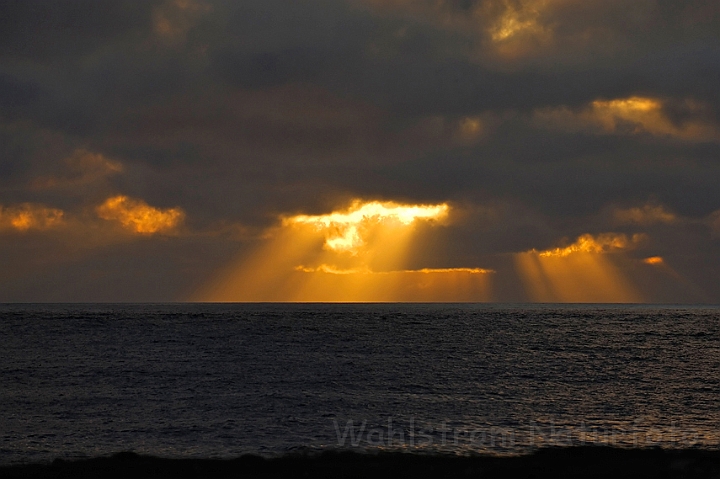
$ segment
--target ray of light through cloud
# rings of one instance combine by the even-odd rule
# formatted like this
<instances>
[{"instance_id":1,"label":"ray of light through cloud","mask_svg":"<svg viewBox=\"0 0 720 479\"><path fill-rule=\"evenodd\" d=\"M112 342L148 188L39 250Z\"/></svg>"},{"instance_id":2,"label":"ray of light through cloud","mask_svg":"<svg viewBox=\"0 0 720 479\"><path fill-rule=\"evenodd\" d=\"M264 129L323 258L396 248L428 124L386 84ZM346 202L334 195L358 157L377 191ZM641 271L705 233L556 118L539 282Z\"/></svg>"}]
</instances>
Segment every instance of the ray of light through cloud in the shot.
<instances>
[{"instance_id":1,"label":"ray of light through cloud","mask_svg":"<svg viewBox=\"0 0 720 479\"><path fill-rule=\"evenodd\" d=\"M438 223L447 219L451 208L446 204L418 205L389 202L354 200L348 208L321 215L299 215L284 217L265 244L198 293L198 299L213 301L479 301L490 299L490 269L471 267L406 269L407 253L415 234L415 225L420 222Z\"/></svg>"},{"instance_id":2,"label":"ray of light through cloud","mask_svg":"<svg viewBox=\"0 0 720 479\"><path fill-rule=\"evenodd\" d=\"M6 269L16 268L0 286L0 301L81 300L210 300L629 301L668 302L720 301L720 106L716 86L720 73L720 5L710 1L532 0L244 0L160 0L148 2L27 2L12 0L0 4L0 256ZM90 271L101 271L106 282L92 281ZM61 263L68 281L56 279Z\"/></svg>"},{"instance_id":3,"label":"ray of light through cloud","mask_svg":"<svg viewBox=\"0 0 720 479\"><path fill-rule=\"evenodd\" d=\"M533 250L515 254L515 263L517 270L525 285L527 293L534 302L607 302L626 303L643 302L642 296L613 260L613 256L619 255L624 251L630 249L643 240L641 234L630 238L623 234L606 233L594 236L589 234L582 235L570 245L542 251Z\"/></svg>"}]
</instances>

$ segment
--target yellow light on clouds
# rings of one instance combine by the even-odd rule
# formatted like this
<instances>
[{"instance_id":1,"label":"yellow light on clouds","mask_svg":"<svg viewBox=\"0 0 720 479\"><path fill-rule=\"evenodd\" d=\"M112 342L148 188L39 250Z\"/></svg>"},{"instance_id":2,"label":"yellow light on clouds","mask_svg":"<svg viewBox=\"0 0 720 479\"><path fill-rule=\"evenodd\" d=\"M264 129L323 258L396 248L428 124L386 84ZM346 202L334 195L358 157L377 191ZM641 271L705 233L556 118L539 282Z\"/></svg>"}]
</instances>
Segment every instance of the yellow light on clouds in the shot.
<instances>
[{"instance_id":1,"label":"yellow light on clouds","mask_svg":"<svg viewBox=\"0 0 720 479\"><path fill-rule=\"evenodd\" d=\"M654 265L662 265L664 264L664 260L662 257L658 256L652 256L654 257L649 257L644 259L643 261L645 264Z\"/></svg>"},{"instance_id":2,"label":"yellow light on clouds","mask_svg":"<svg viewBox=\"0 0 720 479\"><path fill-rule=\"evenodd\" d=\"M407 226L418 220L440 220L447 216L449 209L448 204L432 205L405 205L392 202L380 202L376 201L364 203L356 199L346 211L314 216L299 215L283 219L283 225L311 225L326 235L325 247L331 250L355 253L366 244L365 236L369 227L386 222L390 223L394 222Z\"/></svg>"},{"instance_id":3,"label":"yellow light on clouds","mask_svg":"<svg viewBox=\"0 0 720 479\"><path fill-rule=\"evenodd\" d=\"M485 301L490 299L489 270L471 267L407 269L408 253L417 231L415 227L419 222L437 223L448 218L450 207L446 204L417 205L388 202L354 200L348 208L321 215L299 215L281 218L280 225L260 248L226 271L199 292L193 299L204 301L317 301L325 302L406 301Z\"/></svg>"},{"instance_id":4,"label":"yellow light on clouds","mask_svg":"<svg viewBox=\"0 0 720 479\"><path fill-rule=\"evenodd\" d=\"M144 201L127 197L123 195L119 195L107 199L103 204L97 207L96 211L99 217L106 220L117 221L126 229L136 234L149 235L157 233L165 233L174 230L184 219L184 213L180 208L160 209L150 206Z\"/></svg>"},{"instance_id":5,"label":"yellow light on clouds","mask_svg":"<svg viewBox=\"0 0 720 479\"><path fill-rule=\"evenodd\" d=\"M626 99L618 99L607 101L596 100L592 103L593 107L597 109L613 111L617 114L630 116L639 112L646 112L660 109L662 105L659 101L651 98L638 97L634 96Z\"/></svg>"},{"instance_id":6,"label":"yellow light on clouds","mask_svg":"<svg viewBox=\"0 0 720 479\"><path fill-rule=\"evenodd\" d=\"M489 31L491 37L494 42L501 42L509 39L521 33L527 33L538 34L544 32L543 28L537 21L538 14L536 11L522 12L512 9L508 9L504 15L499 20Z\"/></svg>"},{"instance_id":7,"label":"yellow light on clouds","mask_svg":"<svg viewBox=\"0 0 720 479\"><path fill-rule=\"evenodd\" d=\"M642 240L643 235L636 235L629 239L625 234L606 233L597 236L593 236L589 234L582 235L577 238L576 242L566 247L561 248L557 248L539 252L537 254L542 257L564 257L576 253L604 253L609 251L626 249L632 244L637 243Z\"/></svg>"},{"instance_id":8,"label":"yellow light on clouds","mask_svg":"<svg viewBox=\"0 0 720 479\"><path fill-rule=\"evenodd\" d=\"M542 48L546 48L552 44L553 34L553 26L542 22L542 13L548 6L548 0L530 0L521 2L504 2L504 10L487 29L491 41L495 51L500 57L509 60L520 58L537 51ZM493 2L484 4L493 11ZM480 18L484 17L479 9Z\"/></svg>"},{"instance_id":9,"label":"yellow light on clouds","mask_svg":"<svg viewBox=\"0 0 720 479\"><path fill-rule=\"evenodd\" d=\"M24 232L30 230L47 230L64 224L64 212L58 209L46 207L42 205L26 203L17 206L5 207L0 206L0 230L4 229L15 230L20 232Z\"/></svg>"},{"instance_id":10,"label":"yellow light on clouds","mask_svg":"<svg viewBox=\"0 0 720 479\"><path fill-rule=\"evenodd\" d=\"M635 235L629 238L625 234L607 233L595 236L589 234L581 235L572 245L542 251L532 250L515 255L515 264L530 299L537 302L641 302L642 297L613 261L614 256L634 247L644 239L644 235Z\"/></svg>"},{"instance_id":11,"label":"yellow light on clouds","mask_svg":"<svg viewBox=\"0 0 720 479\"><path fill-rule=\"evenodd\" d=\"M692 100L681 101L682 108L691 115L681 123L673 122L665 112L666 101L658 98L632 96L607 100L599 99L591 102L583 109L577 112L566 107L543 109L535 112L535 118L540 126L572 131L587 130L608 134L648 134L676 138L688 141L699 141L716 140L720 138L720 130L716 124L703 119L702 112L708 108ZM692 114L698 112L698 117Z\"/></svg>"},{"instance_id":12,"label":"yellow light on clouds","mask_svg":"<svg viewBox=\"0 0 720 479\"><path fill-rule=\"evenodd\" d=\"M624 99L616 99L607 101L599 100L592 102L592 113L596 120L603 125L606 130L612 131L617 130L621 122L638 125L632 131L639 131L644 130L653 133L668 133L675 129L662 114L662 103L656 99L640 97L631 97Z\"/></svg>"},{"instance_id":13,"label":"yellow light on clouds","mask_svg":"<svg viewBox=\"0 0 720 479\"><path fill-rule=\"evenodd\" d=\"M420 273L424 274L445 273L491 274L495 270L479 268L425 268L413 270L409 269L397 271L385 271L375 272L366 267L364 268L341 269L330 265L322 264L317 267L308 267L300 265L294 269L308 273L315 273L319 272L323 273L340 275L351 274L373 274L378 275L397 273Z\"/></svg>"}]
</instances>

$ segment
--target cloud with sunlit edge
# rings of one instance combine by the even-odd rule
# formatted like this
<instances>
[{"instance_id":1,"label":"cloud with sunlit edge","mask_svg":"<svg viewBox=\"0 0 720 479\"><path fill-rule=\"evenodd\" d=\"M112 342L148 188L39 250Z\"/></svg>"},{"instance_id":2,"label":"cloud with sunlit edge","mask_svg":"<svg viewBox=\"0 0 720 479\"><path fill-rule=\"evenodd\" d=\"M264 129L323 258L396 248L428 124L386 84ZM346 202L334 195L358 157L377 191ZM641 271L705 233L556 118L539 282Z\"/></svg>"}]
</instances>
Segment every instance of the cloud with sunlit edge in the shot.
<instances>
[{"instance_id":1,"label":"cloud with sunlit edge","mask_svg":"<svg viewBox=\"0 0 720 479\"><path fill-rule=\"evenodd\" d=\"M423 222L437 226L449 222L450 205L446 204L406 204L390 202L355 200L346 208L319 215L298 215L281 217L279 226L263 246L223 273L200 291L194 299L207 301L490 301L490 278L494 270L476 267L421 268L408 269L409 255L418 234L417 225Z\"/></svg>"},{"instance_id":2,"label":"cloud with sunlit edge","mask_svg":"<svg viewBox=\"0 0 720 479\"><path fill-rule=\"evenodd\" d=\"M373 271L366 267L344 269L340 269L331 265L322 264L316 267L298 266L294 269L307 273L323 273L340 275L351 274L381 274L404 273L439 274L448 273L486 274L496 273L493 269L475 268L432 268L410 269L391 271Z\"/></svg>"},{"instance_id":3,"label":"cloud with sunlit edge","mask_svg":"<svg viewBox=\"0 0 720 479\"><path fill-rule=\"evenodd\" d=\"M64 224L64 212L60 209L48 207L43 205L30 203L25 203L6 207L0 206L0 230L12 230L20 232L24 232L32 230L47 230L59 227Z\"/></svg>"},{"instance_id":4,"label":"cloud with sunlit edge","mask_svg":"<svg viewBox=\"0 0 720 479\"><path fill-rule=\"evenodd\" d=\"M185 212L179 208L160 209L151 206L142 200L130 198L123 195L119 195L107 199L104 203L96 208L96 212L99 217L105 220L118 222L123 228L133 233L143 235L150 235L160 233L169 233L175 231L185 218Z\"/></svg>"},{"instance_id":5,"label":"cloud with sunlit edge","mask_svg":"<svg viewBox=\"0 0 720 479\"><path fill-rule=\"evenodd\" d=\"M588 131L596 134L629 135L647 134L659 137L672 138L691 142L720 140L720 125L705 118L707 106L693 99L676 100L677 106L681 107L687 117L681 122L672 120L667 113L668 102L660 98L633 96L625 98L597 99L587 104L582 108L577 110L562 106L539 109L534 112L535 125L542 128L571 131Z\"/></svg>"},{"instance_id":6,"label":"cloud with sunlit edge","mask_svg":"<svg viewBox=\"0 0 720 479\"><path fill-rule=\"evenodd\" d=\"M408 226L418 220L441 220L447 217L450 208L447 204L429 205L405 205L392 202L382 202L376 201L364 203L360 200L355 200L347 210L323 215L310 216L306 215L299 215L283 219L283 225L310 225L325 234L325 248L335 251L356 254L367 242L367 237L372 227L382 224L395 223Z\"/></svg>"},{"instance_id":7,"label":"cloud with sunlit edge","mask_svg":"<svg viewBox=\"0 0 720 479\"><path fill-rule=\"evenodd\" d=\"M647 235L640 233L630 236L620 233L604 233L596 235L584 234L568 245L544 250L534 249L514 255L516 270L524 285L527 295L532 301L541 302L611 302L628 303L641 302L643 297L630 279L626 277L621 266L623 259L623 253L637 248L647 240Z\"/></svg>"},{"instance_id":8,"label":"cloud with sunlit edge","mask_svg":"<svg viewBox=\"0 0 720 479\"><path fill-rule=\"evenodd\" d=\"M610 233L604 233L595 236L588 234L581 235L575 242L567 246L550 249L539 252L532 250L542 257L563 257L578 253L606 253L616 251L626 250L635 246L647 238L645 234L636 234L629 238L626 234Z\"/></svg>"},{"instance_id":9,"label":"cloud with sunlit edge","mask_svg":"<svg viewBox=\"0 0 720 479\"><path fill-rule=\"evenodd\" d=\"M663 258L659 256L651 256L653 257L648 257L644 259L643 258L643 263L656 266L664 265L665 263Z\"/></svg>"}]
</instances>

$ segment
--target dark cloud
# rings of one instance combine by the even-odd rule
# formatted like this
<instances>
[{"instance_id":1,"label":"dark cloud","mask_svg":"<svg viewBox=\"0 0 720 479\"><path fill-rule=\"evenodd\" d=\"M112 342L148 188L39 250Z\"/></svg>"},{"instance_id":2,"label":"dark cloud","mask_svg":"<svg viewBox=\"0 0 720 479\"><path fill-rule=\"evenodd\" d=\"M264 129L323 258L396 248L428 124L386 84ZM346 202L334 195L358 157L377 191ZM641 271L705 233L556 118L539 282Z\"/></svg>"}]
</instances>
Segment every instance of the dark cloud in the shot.
<instances>
[{"instance_id":1,"label":"dark cloud","mask_svg":"<svg viewBox=\"0 0 720 479\"><path fill-rule=\"evenodd\" d=\"M3 2L0 8L0 57L9 60L27 60L48 61L58 56L62 57L86 54L121 36L147 28L150 23L150 13L157 2L153 1L141 2L121 1L61 0L50 2L39 0L8 0Z\"/></svg>"},{"instance_id":2,"label":"dark cloud","mask_svg":"<svg viewBox=\"0 0 720 479\"><path fill-rule=\"evenodd\" d=\"M16 115L19 110L37 100L40 94L39 89L33 83L19 81L9 76L0 76L0 105L5 117L11 119Z\"/></svg>"},{"instance_id":3,"label":"dark cloud","mask_svg":"<svg viewBox=\"0 0 720 479\"><path fill-rule=\"evenodd\" d=\"M720 6L707 0L588 1L400 0L250 0L246 1L172 0L145 2L63 0L48 2L23 0L0 4L0 206L28 204L65 211L67 226L83 232L69 255L60 231L1 233L0 253L10 262L2 282L7 299L82 299L85 290L89 299L182 299L195 284L189 279L165 280L161 289L149 284L173 276L207 277L225 259L257 239L281 214L324 213L357 197L423 203L450 201L464 216L456 224L424 230L412 257L413 267L490 267L496 270L502 300L524 299L509 257L516 252L553 247L587 233L647 233L653 241L625 255L628 274L649 290L649 298L660 301L673 288L644 279L643 255L659 255L694 285L672 300L720 300L719 240L710 225L720 206L720 95ZM187 219L177 238L123 236L120 242L107 240L96 207L115 195L127 195L160 209L181 208ZM612 208L639 208L650 202L668 209L682 219L667 225L617 224ZM111 175L72 160L79 151L119 166ZM179 268L172 259L191 255L198 259ZM23 269L22 280L13 281L13 272Z\"/></svg>"}]
</instances>

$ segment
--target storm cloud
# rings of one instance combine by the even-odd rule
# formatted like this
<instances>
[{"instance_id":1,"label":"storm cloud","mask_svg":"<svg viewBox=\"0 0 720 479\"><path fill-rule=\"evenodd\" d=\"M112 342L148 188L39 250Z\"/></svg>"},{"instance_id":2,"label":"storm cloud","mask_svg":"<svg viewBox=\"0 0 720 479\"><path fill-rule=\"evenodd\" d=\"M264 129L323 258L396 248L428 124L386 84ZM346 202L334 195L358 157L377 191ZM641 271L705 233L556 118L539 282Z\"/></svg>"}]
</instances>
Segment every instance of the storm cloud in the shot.
<instances>
[{"instance_id":1,"label":"storm cloud","mask_svg":"<svg viewBox=\"0 0 720 479\"><path fill-rule=\"evenodd\" d=\"M450 219L441 225L418 225L418 238L407 254L407 270L466 268L493 271L493 291L477 297L496 301L573 300L573 296L543 295L529 286L517 258L573 246L581 238L641 238L630 247L597 251L638 293L622 299L655 302L720 302L720 29L720 4L709 0L255 0L59 1L12 0L0 7L0 301L174 301L190 299L221 271L256 249L290 215L320 215L348 207L353 199L451 205Z\"/></svg>"}]
</instances>

